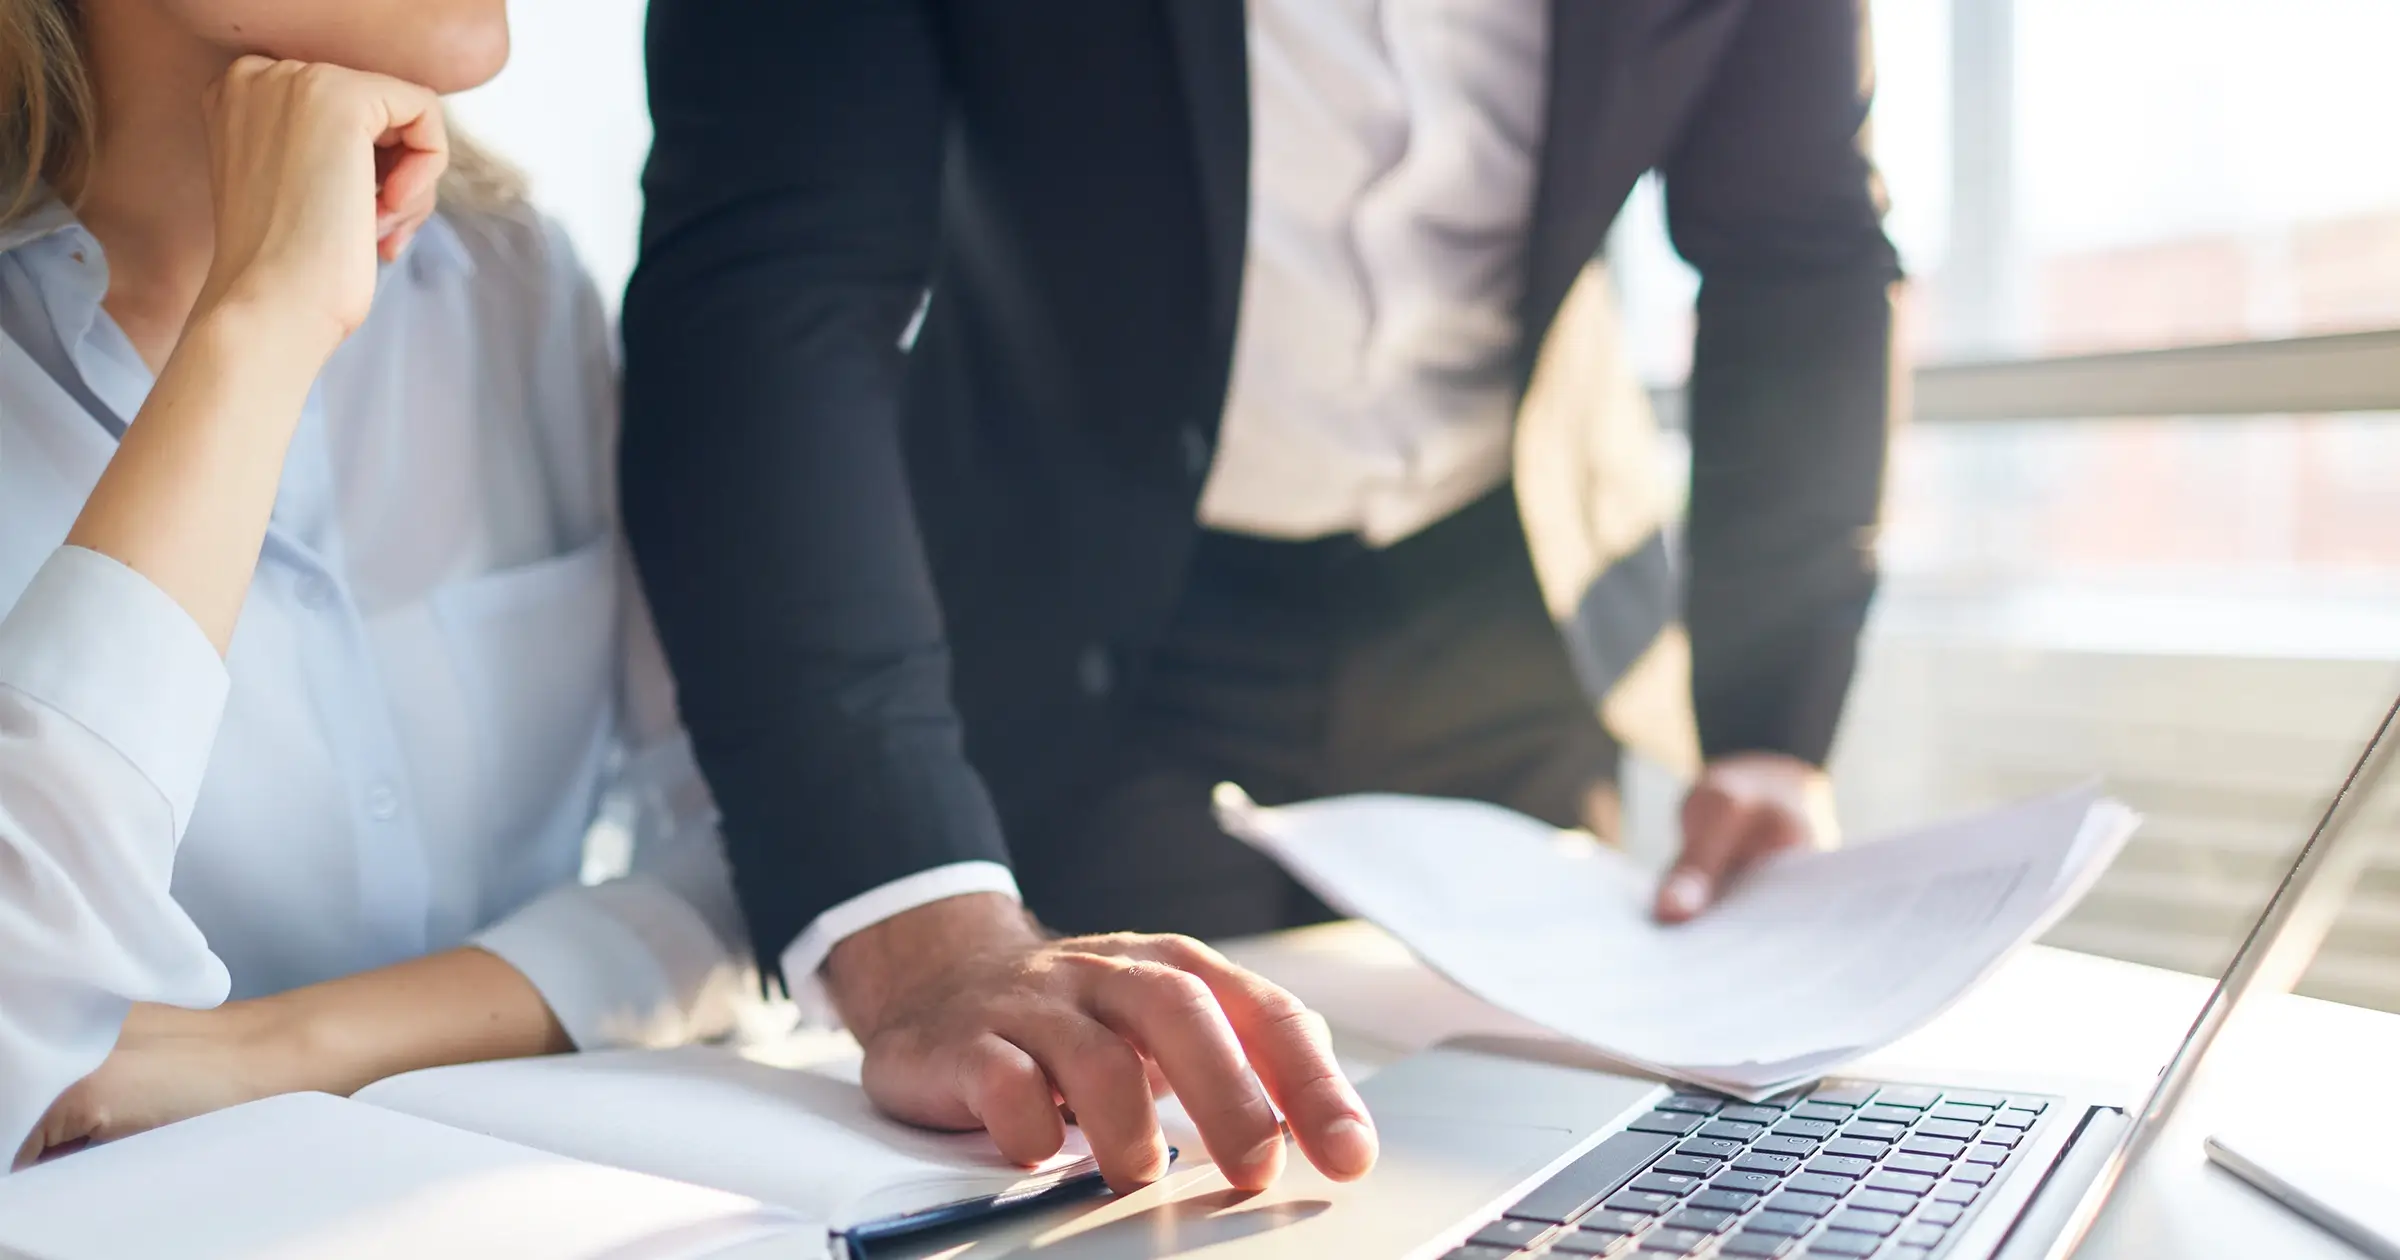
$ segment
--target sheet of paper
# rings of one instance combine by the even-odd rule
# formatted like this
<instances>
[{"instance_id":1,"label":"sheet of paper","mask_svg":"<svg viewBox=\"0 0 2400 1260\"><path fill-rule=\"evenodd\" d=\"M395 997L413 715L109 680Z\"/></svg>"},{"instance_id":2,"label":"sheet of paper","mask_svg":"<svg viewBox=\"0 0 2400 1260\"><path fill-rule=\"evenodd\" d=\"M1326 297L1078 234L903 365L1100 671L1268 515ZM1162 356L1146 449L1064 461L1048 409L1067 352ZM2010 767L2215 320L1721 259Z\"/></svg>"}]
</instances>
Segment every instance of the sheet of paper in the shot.
<instances>
[{"instance_id":1,"label":"sheet of paper","mask_svg":"<svg viewBox=\"0 0 2400 1260\"><path fill-rule=\"evenodd\" d=\"M1031 1172L1008 1162L984 1134L939 1134L897 1124L874 1110L858 1083L857 1051L778 1062L775 1048L692 1046L669 1050L602 1052L457 1066L409 1074L361 1090L362 1101L571 1157L714 1187L787 1208L839 1228L977 1198L1027 1192L1090 1168L1089 1150L1072 1130L1068 1149Z\"/></svg>"},{"instance_id":2,"label":"sheet of paper","mask_svg":"<svg viewBox=\"0 0 2400 1260\"><path fill-rule=\"evenodd\" d=\"M739 1195L578 1162L324 1094L295 1094L238 1106L82 1152L0 1179L0 1247L51 1260L122 1260L126 1257L173 1256L185 1260L629 1260L695 1260L772 1238L780 1255L829 1257L826 1229Z\"/></svg>"},{"instance_id":3,"label":"sheet of paper","mask_svg":"<svg viewBox=\"0 0 2400 1260\"><path fill-rule=\"evenodd\" d=\"M1491 1003L1623 1060L1737 1092L1760 1093L1826 1072L1925 1023L2072 904L2132 831L2132 814L2088 788L1833 852L1784 855L1737 881L1712 911L1689 925L1663 927L1649 916L1654 879L1621 853L1491 805L1419 798L1365 795L1262 810L1233 792L1220 793L1219 811L1230 831L1267 851L1331 904L1380 925L1441 972Z\"/></svg>"}]
</instances>

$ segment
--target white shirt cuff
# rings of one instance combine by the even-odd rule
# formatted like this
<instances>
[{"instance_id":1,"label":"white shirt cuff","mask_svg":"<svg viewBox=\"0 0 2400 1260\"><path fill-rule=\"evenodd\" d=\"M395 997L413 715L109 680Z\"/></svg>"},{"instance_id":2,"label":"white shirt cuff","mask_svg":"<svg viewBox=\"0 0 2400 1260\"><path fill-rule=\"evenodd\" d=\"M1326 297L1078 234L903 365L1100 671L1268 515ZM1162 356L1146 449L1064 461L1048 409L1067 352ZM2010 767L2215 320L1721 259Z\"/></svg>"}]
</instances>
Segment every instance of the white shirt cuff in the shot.
<instances>
[{"instance_id":1,"label":"white shirt cuff","mask_svg":"<svg viewBox=\"0 0 2400 1260\"><path fill-rule=\"evenodd\" d=\"M141 773L169 802L176 836L184 831L196 803L230 687L229 674L216 649L186 611L148 579L113 558L81 547L62 546L51 554L0 624L0 686L10 687L85 727Z\"/></svg>"},{"instance_id":2,"label":"white shirt cuff","mask_svg":"<svg viewBox=\"0 0 2400 1260\"><path fill-rule=\"evenodd\" d=\"M935 867L886 883L828 909L810 924L782 954L781 967L789 994L807 1023L832 1028L841 1027L842 1019L818 971L833 948L851 935L920 906L961 895L995 892L1022 899L1010 869L1000 863L978 860Z\"/></svg>"},{"instance_id":3,"label":"white shirt cuff","mask_svg":"<svg viewBox=\"0 0 2400 1260\"><path fill-rule=\"evenodd\" d=\"M471 943L510 964L529 980L578 1049L670 1047L713 1036L730 1026L740 970L700 912L665 885L646 875L636 874L593 886L569 886L547 893L474 936Z\"/></svg>"}]
</instances>

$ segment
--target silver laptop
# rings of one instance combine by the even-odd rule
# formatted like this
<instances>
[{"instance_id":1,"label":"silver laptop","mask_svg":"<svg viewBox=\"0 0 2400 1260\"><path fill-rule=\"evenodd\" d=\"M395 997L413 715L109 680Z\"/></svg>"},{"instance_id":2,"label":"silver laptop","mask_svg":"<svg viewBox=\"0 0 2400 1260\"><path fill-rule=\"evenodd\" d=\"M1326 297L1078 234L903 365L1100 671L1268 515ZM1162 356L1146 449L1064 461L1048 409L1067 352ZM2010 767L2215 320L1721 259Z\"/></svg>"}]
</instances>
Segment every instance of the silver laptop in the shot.
<instances>
[{"instance_id":1,"label":"silver laptop","mask_svg":"<svg viewBox=\"0 0 2400 1260\"><path fill-rule=\"evenodd\" d=\"M1864 1079L1832 1079L1756 1104L1591 1070L1557 1044L1480 1040L1449 1043L1387 1067L1361 1087L1380 1129L1383 1156L1374 1175L1350 1186L1325 1181L1299 1160L1271 1192L1238 1194L1209 1168L1192 1169L1123 1199L922 1240L897 1253L969 1260L1025 1255L1057 1260L1206 1255L1213 1260L1280 1260L1393 1257L1402 1260L1507 1260L1512 1257L1842 1257L1881 1260L2065 1260L2075 1253L2129 1168L2137 1166L2187 1089L2220 1028L2249 995L2288 990L2322 941L2365 856L2352 821L2385 774L2395 745L2396 701L2337 791L2147 1099L2135 1113L2063 1095Z\"/></svg>"}]
</instances>

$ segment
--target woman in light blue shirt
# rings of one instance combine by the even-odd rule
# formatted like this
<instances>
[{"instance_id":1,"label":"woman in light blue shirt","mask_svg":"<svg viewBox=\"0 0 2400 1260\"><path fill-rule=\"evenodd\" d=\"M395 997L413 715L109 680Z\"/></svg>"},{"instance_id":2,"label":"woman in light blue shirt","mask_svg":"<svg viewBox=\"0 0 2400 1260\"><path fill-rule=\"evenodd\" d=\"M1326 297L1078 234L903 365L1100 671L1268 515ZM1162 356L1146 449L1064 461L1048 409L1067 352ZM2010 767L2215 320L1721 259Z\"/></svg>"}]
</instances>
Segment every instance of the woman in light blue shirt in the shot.
<instances>
[{"instance_id":1,"label":"woman in light blue shirt","mask_svg":"<svg viewBox=\"0 0 2400 1260\"><path fill-rule=\"evenodd\" d=\"M343 1092L417 1066L601 1045L667 1043L722 1028L746 963L711 806L677 726L670 686L617 533L612 504L613 373L601 307L561 237L445 135L437 96L495 74L507 52L504 0L0 0L0 259L0 954L0 1152L25 1160L266 1094L304 1088ZM630 873L582 884L584 841L603 800L620 801L633 838Z\"/></svg>"}]
</instances>

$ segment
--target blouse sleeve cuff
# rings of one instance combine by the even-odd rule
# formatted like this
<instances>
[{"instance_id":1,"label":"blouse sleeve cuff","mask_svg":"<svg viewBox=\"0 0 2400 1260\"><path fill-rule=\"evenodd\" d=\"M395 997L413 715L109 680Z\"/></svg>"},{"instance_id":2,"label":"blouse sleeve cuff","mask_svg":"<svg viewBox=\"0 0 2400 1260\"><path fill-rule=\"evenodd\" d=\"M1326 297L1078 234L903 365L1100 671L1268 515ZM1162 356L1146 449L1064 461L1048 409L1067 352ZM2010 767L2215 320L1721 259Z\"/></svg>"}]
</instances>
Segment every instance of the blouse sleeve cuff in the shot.
<instances>
[{"instance_id":1,"label":"blouse sleeve cuff","mask_svg":"<svg viewBox=\"0 0 2400 1260\"><path fill-rule=\"evenodd\" d=\"M552 891L477 935L471 943L511 964L533 984L578 1049L673 1046L719 1034L731 1025L738 970L719 938L696 909L651 876L637 874L595 886L571 886Z\"/></svg>"},{"instance_id":2,"label":"blouse sleeve cuff","mask_svg":"<svg viewBox=\"0 0 2400 1260\"><path fill-rule=\"evenodd\" d=\"M779 960L789 994L807 1023L830 1028L841 1027L841 1016L818 971L834 947L851 935L915 908L952 897L993 891L1018 900L1022 898L1009 867L996 862L979 860L952 863L922 871L881 885L835 906L818 916L786 949Z\"/></svg>"},{"instance_id":3,"label":"blouse sleeve cuff","mask_svg":"<svg viewBox=\"0 0 2400 1260\"><path fill-rule=\"evenodd\" d=\"M82 547L62 546L50 556L0 624L0 686L11 688L74 721L106 743L152 783L171 805L176 835L187 826L201 786L230 687L229 676L218 651L187 612L155 584L117 560Z\"/></svg>"}]
</instances>

